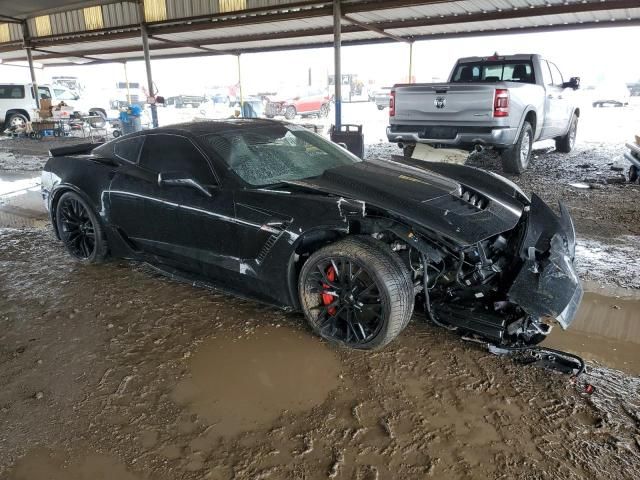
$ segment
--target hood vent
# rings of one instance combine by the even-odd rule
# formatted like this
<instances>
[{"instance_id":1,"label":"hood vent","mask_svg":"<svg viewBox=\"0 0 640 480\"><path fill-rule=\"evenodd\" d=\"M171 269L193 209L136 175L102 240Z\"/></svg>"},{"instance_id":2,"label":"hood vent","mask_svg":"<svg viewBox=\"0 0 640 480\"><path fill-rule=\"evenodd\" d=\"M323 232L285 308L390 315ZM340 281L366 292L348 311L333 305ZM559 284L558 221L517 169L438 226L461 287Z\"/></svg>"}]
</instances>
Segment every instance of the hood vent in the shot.
<instances>
[{"instance_id":1,"label":"hood vent","mask_svg":"<svg viewBox=\"0 0 640 480\"><path fill-rule=\"evenodd\" d=\"M483 210L487 208L489 204L489 199L483 195L463 185L462 185L460 190L460 194L459 196L461 200L479 210Z\"/></svg>"}]
</instances>

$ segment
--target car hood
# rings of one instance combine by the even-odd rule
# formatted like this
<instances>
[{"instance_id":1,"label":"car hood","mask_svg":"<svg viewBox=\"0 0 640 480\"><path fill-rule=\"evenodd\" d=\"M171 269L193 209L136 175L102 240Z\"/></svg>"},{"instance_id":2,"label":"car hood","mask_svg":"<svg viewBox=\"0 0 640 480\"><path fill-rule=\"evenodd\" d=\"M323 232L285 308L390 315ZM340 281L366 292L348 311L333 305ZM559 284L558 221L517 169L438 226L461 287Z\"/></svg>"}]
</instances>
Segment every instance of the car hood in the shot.
<instances>
[{"instance_id":1,"label":"car hood","mask_svg":"<svg viewBox=\"0 0 640 480\"><path fill-rule=\"evenodd\" d=\"M350 199L363 202L365 214L368 204L400 217L412 225L432 231L461 245L469 245L514 228L520 219L526 198L498 176L488 176L479 170L466 167L424 163L422 167L394 161L374 161L356 163L327 170L322 176L289 183Z\"/></svg>"}]
</instances>

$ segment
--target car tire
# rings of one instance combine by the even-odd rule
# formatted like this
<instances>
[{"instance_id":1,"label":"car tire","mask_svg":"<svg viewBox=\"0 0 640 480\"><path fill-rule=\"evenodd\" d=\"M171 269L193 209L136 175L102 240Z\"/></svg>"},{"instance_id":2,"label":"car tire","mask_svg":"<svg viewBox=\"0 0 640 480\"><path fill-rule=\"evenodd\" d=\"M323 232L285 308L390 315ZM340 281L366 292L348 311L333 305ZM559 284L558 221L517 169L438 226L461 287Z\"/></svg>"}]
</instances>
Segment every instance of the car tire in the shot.
<instances>
[{"instance_id":1,"label":"car tire","mask_svg":"<svg viewBox=\"0 0 640 480\"><path fill-rule=\"evenodd\" d=\"M639 179L639 169L635 165L631 165L628 172L629 176L629 181L630 183L634 183L638 181Z\"/></svg>"},{"instance_id":2,"label":"car tire","mask_svg":"<svg viewBox=\"0 0 640 480\"><path fill-rule=\"evenodd\" d=\"M520 174L524 172L528 166L530 161L533 142L533 128L529 122L525 121L522 126L520 133L516 142L513 146L503 150L501 154L501 158L503 170L508 173Z\"/></svg>"},{"instance_id":3,"label":"car tire","mask_svg":"<svg viewBox=\"0 0 640 480\"><path fill-rule=\"evenodd\" d=\"M384 110L385 107L382 105L377 105L377 109L380 111Z\"/></svg>"},{"instance_id":4,"label":"car tire","mask_svg":"<svg viewBox=\"0 0 640 480\"><path fill-rule=\"evenodd\" d=\"M356 349L369 350L382 348L394 339L406 326L412 317L414 302L414 293L410 275L400 258L383 243L371 238L354 236L336 242L324 247L312 254L302 267L298 284L300 302L305 316L315 333L333 343Z\"/></svg>"},{"instance_id":5,"label":"car tire","mask_svg":"<svg viewBox=\"0 0 640 480\"><path fill-rule=\"evenodd\" d=\"M575 145L575 141L577 133L578 117L575 115L573 115L570 125L569 130L565 136L559 137L555 139L556 150L562 153L568 153L572 151Z\"/></svg>"},{"instance_id":6,"label":"car tire","mask_svg":"<svg viewBox=\"0 0 640 480\"><path fill-rule=\"evenodd\" d=\"M13 113L7 118L6 122L6 126L9 128L14 127L19 128L23 128L27 126L27 122L29 121L28 117L23 114L17 113Z\"/></svg>"},{"instance_id":7,"label":"car tire","mask_svg":"<svg viewBox=\"0 0 640 480\"><path fill-rule=\"evenodd\" d=\"M403 147L402 147L404 159L411 159L415 150L416 145L414 144L410 144Z\"/></svg>"},{"instance_id":8,"label":"car tire","mask_svg":"<svg viewBox=\"0 0 640 480\"><path fill-rule=\"evenodd\" d=\"M84 263L101 263L107 258L108 248L106 238L101 223L91 207L79 194L70 191L62 194L56 203L55 217L58 234L69 254L75 259Z\"/></svg>"},{"instance_id":9,"label":"car tire","mask_svg":"<svg viewBox=\"0 0 640 480\"><path fill-rule=\"evenodd\" d=\"M284 115L287 120L291 120L295 118L296 114L297 114L296 109L294 106L291 105L287 107L285 111L285 115Z\"/></svg>"},{"instance_id":10,"label":"car tire","mask_svg":"<svg viewBox=\"0 0 640 480\"><path fill-rule=\"evenodd\" d=\"M330 109L328 104L323 104L320 109L319 117L324 118L328 117Z\"/></svg>"}]
</instances>

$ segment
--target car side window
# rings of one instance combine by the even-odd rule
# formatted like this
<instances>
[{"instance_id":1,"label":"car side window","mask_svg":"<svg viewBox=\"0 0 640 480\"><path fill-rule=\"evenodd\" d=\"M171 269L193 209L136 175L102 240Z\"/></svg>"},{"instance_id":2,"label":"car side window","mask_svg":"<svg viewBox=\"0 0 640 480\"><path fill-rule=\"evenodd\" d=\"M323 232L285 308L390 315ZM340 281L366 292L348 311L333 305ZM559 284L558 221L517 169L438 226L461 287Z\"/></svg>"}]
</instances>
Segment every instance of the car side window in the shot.
<instances>
[{"instance_id":1,"label":"car side window","mask_svg":"<svg viewBox=\"0 0 640 480\"><path fill-rule=\"evenodd\" d=\"M549 62L549 65L553 79L553 84L556 86L561 86L565 83L564 82L562 75L557 66L553 63Z\"/></svg>"},{"instance_id":2,"label":"car side window","mask_svg":"<svg viewBox=\"0 0 640 480\"><path fill-rule=\"evenodd\" d=\"M0 99L20 99L25 97L25 91L24 86L8 85L0 85Z\"/></svg>"},{"instance_id":3,"label":"car side window","mask_svg":"<svg viewBox=\"0 0 640 480\"><path fill-rule=\"evenodd\" d=\"M165 134L150 134L146 136L139 162L140 166L156 173L167 172L183 172L190 175L195 180L208 185L216 184L215 178L207 160L204 156L188 138L179 135Z\"/></svg>"},{"instance_id":4,"label":"car side window","mask_svg":"<svg viewBox=\"0 0 640 480\"><path fill-rule=\"evenodd\" d=\"M540 69L541 67L542 73L543 81L545 85L553 85L553 77L551 76L551 72L549 68L548 62L546 60L542 60L540 64Z\"/></svg>"},{"instance_id":5,"label":"car side window","mask_svg":"<svg viewBox=\"0 0 640 480\"><path fill-rule=\"evenodd\" d=\"M131 163L138 163L141 150L144 143L144 136L141 135L133 137L125 138L118 140L114 147L114 152L117 157Z\"/></svg>"}]
</instances>

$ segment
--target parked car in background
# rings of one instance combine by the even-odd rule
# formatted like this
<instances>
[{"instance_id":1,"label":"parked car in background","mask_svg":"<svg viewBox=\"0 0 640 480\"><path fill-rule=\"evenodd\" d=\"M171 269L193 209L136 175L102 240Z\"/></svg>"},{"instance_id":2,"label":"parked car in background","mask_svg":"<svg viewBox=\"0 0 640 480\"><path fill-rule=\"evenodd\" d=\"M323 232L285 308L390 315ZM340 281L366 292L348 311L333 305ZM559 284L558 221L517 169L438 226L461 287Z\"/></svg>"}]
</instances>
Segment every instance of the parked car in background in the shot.
<instances>
[{"instance_id":1,"label":"parked car in background","mask_svg":"<svg viewBox=\"0 0 640 480\"><path fill-rule=\"evenodd\" d=\"M325 91L319 88L308 87L289 92L285 92L269 98L265 110L265 114L267 118L273 118L277 116L283 116L289 120L293 119L297 115L305 116L314 114L323 117L328 116L330 109L330 98Z\"/></svg>"},{"instance_id":2,"label":"parked car in background","mask_svg":"<svg viewBox=\"0 0 640 480\"><path fill-rule=\"evenodd\" d=\"M383 110L389 106L391 93L391 87L384 87L378 88L373 92L373 100L377 106L378 110Z\"/></svg>"},{"instance_id":3,"label":"parked car in background","mask_svg":"<svg viewBox=\"0 0 640 480\"><path fill-rule=\"evenodd\" d=\"M534 140L555 139L557 150L566 154L574 148L580 110L572 92L579 88L579 78L566 79L555 64L535 54L520 55L461 58L450 74L449 83L409 84L396 85L391 91L390 125L387 129L387 138L402 147L407 157L411 156L416 143L481 150L486 147L496 148L501 154L503 167L506 172L521 173L528 167Z\"/></svg>"},{"instance_id":4,"label":"parked car in background","mask_svg":"<svg viewBox=\"0 0 640 480\"><path fill-rule=\"evenodd\" d=\"M199 107L207 98L203 96L189 95L179 95L177 96L171 96L166 99L166 106L175 106L175 108L184 108L188 107L195 108Z\"/></svg>"},{"instance_id":5,"label":"parked car in background","mask_svg":"<svg viewBox=\"0 0 640 480\"><path fill-rule=\"evenodd\" d=\"M608 83L596 85L590 93L591 99L591 103L593 107L602 107L606 105L612 105L618 107L628 106L631 94L629 89L625 84L620 82L621 83Z\"/></svg>"},{"instance_id":6,"label":"parked car in background","mask_svg":"<svg viewBox=\"0 0 640 480\"><path fill-rule=\"evenodd\" d=\"M37 108L32 83L21 83L9 84L0 84L0 124L4 124L5 128L24 128L27 122L31 121ZM40 99L50 99L53 106L62 102L74 108L74 113L78 116L99 115L106 119L110 111L110 106L107 101L82 99L78 95L67 88L60 85L38 85L38 94Z\"/></svg>"}]
</instances>

